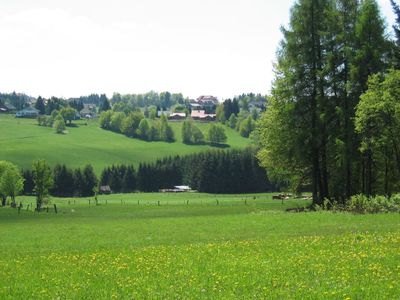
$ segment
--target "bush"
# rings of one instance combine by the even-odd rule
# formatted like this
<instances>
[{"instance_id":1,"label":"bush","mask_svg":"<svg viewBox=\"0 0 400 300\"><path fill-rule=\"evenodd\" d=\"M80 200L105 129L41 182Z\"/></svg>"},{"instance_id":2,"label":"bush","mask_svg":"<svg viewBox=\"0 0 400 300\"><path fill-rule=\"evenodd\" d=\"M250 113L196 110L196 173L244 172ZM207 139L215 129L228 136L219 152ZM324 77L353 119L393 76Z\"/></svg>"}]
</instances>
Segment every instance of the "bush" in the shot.
<instances>
[{"instance_id":1,"label":"bush","mask_svg":"<svg viewBox=\"0 0 400 300\"><path fill-rule=\"evenodd\" d=\"M359 214L374 214L379 213L400 212L400 194L393 195L392 197L387 197L379 195L372 197L368 197L362 194L352 196L349 200L342 204L335 201L331 201L326 199L322 205L315 205L314 208L315 211L346 211Z\"/></svg>"},{"instance_id":2,"label":"bush","mask_svg":"<svg viewBox=\"0 0 400 300\"><path fill-rule=\"evenodd\" d=\"M357 213L371 213L394 212L400 212L400 195L396 195L389 198L382 196L368 197L364 195L357 195L352 197L346 204L346 210Z\"/></svg>"},{"instance_id":3,"label":"bush","mask_svg":"<svg viewBox=\"0 0 400 300\"><path fill-rule=\"evenodd\" d=\"M226 136L224 128L223 128L220 126L213 124L211 124L208 129L207 134L207 139L210 143L214 144L218 144L223 143L227 141L227 136Z\"/></svg>"},{"instance_id":4,"label":"bush","mask_svg":"<svg viewBox=\"0 0 400 300\"><path fill-rule=\"evenodd\" d=\"M111 119L113 114L112 111L106 111L101 113L99 120L100 127L104 129L109 130L111 129Z\"/></svg>"},{"instance_id":5,"label":"bush","mask_svg":"<svg viewBox=\"0 0 400 300\"><path fill-rule=\"evenodd\" d=\"M193 120L189 119L183 122L182 129L182 138L184 143L189 144L198 144L204 142L204 136L200 129L194 124Z\"/></svg>"}]
</instances>

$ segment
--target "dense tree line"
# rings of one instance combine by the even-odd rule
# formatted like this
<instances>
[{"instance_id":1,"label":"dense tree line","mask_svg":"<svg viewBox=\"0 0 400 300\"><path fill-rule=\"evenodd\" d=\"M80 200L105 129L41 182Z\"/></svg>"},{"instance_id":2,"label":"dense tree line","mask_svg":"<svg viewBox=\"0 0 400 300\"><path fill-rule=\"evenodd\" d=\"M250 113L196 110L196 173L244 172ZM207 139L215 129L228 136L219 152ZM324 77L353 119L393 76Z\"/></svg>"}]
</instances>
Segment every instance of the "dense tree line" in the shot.
<instances>
[{"instance_id":1,"label":"dense tree line","mask_svg":"<svg viewBox=\"0 0 400 300\"><path fill-rule=\"evenodd\" d=\"M147 163L140 164L137 172L138 188L140 191L147 192L155 192L161 189L171 188L182 183L182 171L180 158L178 157L173 158L169 157L161 160L158 160L154 163Z\"/></svg>"},{"instance_id":2,"label":"dense tree line","mask_svg":"<svg viewBox=\"0 0 400 300\"><path fill-rule=\"evenodd\" d=\"M277 189L275 185L270 183L264 169L260 167L255 156L255 152L251 149L244 150L214 151L190 155L182 158L180 164L182 167L182 173L183 183L188 185L201 192L214 193L244 193L273 191Z\"/></svg>"},{"instance_id":3,"label":"dense tree line","mask_svg":"<svg viewBox=\"0 0 400 300\"><path fill-rule=\"evenodd\" d=\"M242 193L272 191L277 189L277 186L268 181L265 170L259 166L256 159L254 150L249 149L247 150L213 151L185 156L168 157L157 161L153 163L144 163L140 164L136 172L132 166L113 166L104 169L101 176L100 185L109 185L113 192L131 192L135 190L146 192L155 192L161 189L168 189L181 184L185 184L201 192L212 193Z\"/></svg>"},{"instance_id":4,"label":"dense tree line","mask_svg":"<svg viewBox=\"0 0 400 300\"><path fill-rule=\"evenodd\" d=\"M138 138L148 141L160 141L173 142L175 139L173 129L168 123L167 117L163 114L159 120L148 120L140 110L136 110L127 114L123 112L116 112L109 110L101 113L99 122L101 128L119 133L122 133L129 137Z\"/></svg>"},{"instance_id":5,"label":"dense tree line","mask_svg":"<svg viewBox=\"0 0 400 300\"><path fill-rule=\"evenodd\" d=\"M0 93L0 102L1 104L5 104L7 103L12 105L18 110L20 110L29 105L28 103L33 100L34 100L34 98L27 95L14 92L12 93Z\"/></svg>"},{"instance_id":6,"label":"dense tree line","mask_svg":"<svg viewBox=\"0 0 400 300\"><path fill-rule=\"evenodd\" d=\"M111 190L115 193L129 193L137 190L137 176L135 168L131 165L124 165L114 166L114 165L104 169L101 174L99 186L110 186Z\"/></svg>"},{"instance_id":7,"label":"dense tree line","mask_svg":"<svg viewBox=\"0 0 400 300\"><path fill-rule=\"evenodd\" d=\"M109 100L105 94L91 94L87 96L81 96L78 98L71 98L67 100L70 102L70 105L78 110L72 103L76 103L83 108L83 105L86 104L93 104L97 106L99 106L107 100Z\"/></svg>"},{"instance_id":8,"label":"dense tree line","mask_svg":"<svg viewBox=\"0 0 400 300\"><path fill-rule=\"evenodd\" d=\"M35 161L32 166L32 170L23 170L19 172L15 167L10 169L10 176L11 180L7 180L6 167L12 164L4 163L5 168L0 162L0 194L5 200L5 190L1 189L3 181L13 183L13 190L8 193L13 199L21 190L24 195L37 195L37 203L39 211L48 194L59 197L86 197L93 196L101 186L110 186L113 193L130 193L135 191L150 192L156 192L162 189L168 189L178 185L188 185L199 192L214 193L242 193L276 191L279 187L268 180L265 170L258 165L254 149L249 148L245 150L233 150L225 151L219 150L183 156L169 157L160 159L153 163L141 163L137 170L131 165L115 165L104 168L98 181L91 165L87 165L83 168L72 169L60 164L56 165L51 169L44 160Z\"/></svg>"},{"instance_id":9,"label":"dense tree line","mask_svg":"<svg viewBox=\"0 0 400 300\"><path fill-rule=\"evenodd\" d=\"M371 79L370 86L374 91L368 92L368 80L372 74L385 74L388 68L395 66L397 46L386 37L384 23L377 3L373 0L300 0L292 7L290 25L282 30L283 38L278 54L276 68L276 77L273 85L272 96L268 98L268 108L259 123L258 135L261 149L258 156L262 163L276 180L290 178L294 190L306 184L311 184L314 204L321 204L325 198L342 201L358 193L372 195L384 190L390 194L390 189L383 187L385 181L380 179L385 170L385 160L394 156L377 154L378 143L372 146L374 132L379 128L376 116L372 112L372 103L386 97L377 97L381 80L386 88L390 83L375 77ZM391 176L399 178L400 173L390 168ZM388 143L379 145L385 149ZM387 150L378 150L382 153ZM399 98L393 97L398 102Z\"/></svg>"},{"instance_id":10,"label":"dense tree line","mask_svg":"<svg viewBox=\"0 0 400 300\"><path fill-rule=\"evenodd\" d=\"M81 168L73 169L69 168L64 165L56 164L50 172L51 183L48 188L50 194L59 197L85 197L94 195L98 184L98 180L91 165L86 165L82 170ZM30 170L23 170L22 175L24 179L23 192L26 195L30 195L35 194L35 169Z\"/></svg>"},{"instance_id":11,"label":"dense tree line","mask_svg":"<svg viewBox=\"0 0 400 300\"><path fill-rule=\"evenodd\" d=\"M181 93L177 93L163 92L159 93L152 91L144 94L128 94L122 95L116 92L111 99L111 103L114 105L118 103L123 103L134 108L143 108L151 106L159 107L161 109L166 110L174 105L179 104L185 104L188 99L185 99Z\"/></svg>"}]
</instances>

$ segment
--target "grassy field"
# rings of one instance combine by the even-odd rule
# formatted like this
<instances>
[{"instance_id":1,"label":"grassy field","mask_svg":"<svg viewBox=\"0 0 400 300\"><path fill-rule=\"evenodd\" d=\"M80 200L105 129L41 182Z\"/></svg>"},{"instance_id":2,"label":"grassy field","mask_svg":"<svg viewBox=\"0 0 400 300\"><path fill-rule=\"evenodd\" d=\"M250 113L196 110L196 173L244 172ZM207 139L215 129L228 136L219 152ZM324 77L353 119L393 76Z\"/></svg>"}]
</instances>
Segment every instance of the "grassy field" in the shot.
<instances>
[{"instance_id":1,"label":"grassy field","mask_svg":"<svg viewBox=\"0 0 400 300\"><path fill-rule=\"evenodd\" d=\"M0 115L0 159L10 161L22 168L30 168L34 159L46 159L50 164L63 163L70 167L81 167L88 163L92 164L98 175L105 166L113 164L130 163L137 165L141 162L152 162L159 158L171 155L183 155L214 148L208 145L196 145L192 146L183 144L181 137L181 122L171 122L177 142L173 143L157 142L149 142L128 138L123 135L100 129L96 120L90 120L86 126L84 121L75 122L79 127L68 127L68 134L62 135L56 134L52 128L38 126L36 119L17 119L9 115ZM250 141L242 137L234 130L226 128L228 138L227 145L231 148L245 148ZM205 129L208 124L198 123L200 129Z\"/></svg>"},{"instance_id":2,"label":"grassy field","mask_svg":"<svg viewBox=\"0 0 400 300\"><path fill-rule=\"evenodd\" d=\"M286 208L308 205L304 200L273 201L270 194L256 195L209 195L195 194L140 194L101 196L97 207L92 199L53 199L59 210L58 215L52 211L38 214L26 209L35 199L28 197L18 197L25 204L20 213L10 208L0 208L0 244L3 250L0 260L0 299L239 299L397 299L400 294L400 214L359 215L323 212L307 213L286 213Z\"/></svg>"}]
</instances>

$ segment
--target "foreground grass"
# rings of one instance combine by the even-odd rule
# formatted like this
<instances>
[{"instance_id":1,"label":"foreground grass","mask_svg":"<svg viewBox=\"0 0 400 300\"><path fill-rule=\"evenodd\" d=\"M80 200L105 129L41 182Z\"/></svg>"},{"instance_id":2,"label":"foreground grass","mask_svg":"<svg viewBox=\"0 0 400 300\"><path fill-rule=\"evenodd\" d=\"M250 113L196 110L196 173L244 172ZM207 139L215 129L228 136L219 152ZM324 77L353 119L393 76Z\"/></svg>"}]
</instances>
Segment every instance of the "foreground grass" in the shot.
<instances>
[{"instance_id":1,"label":"foreground grass","mask_svg":"<svg viewBox=\"0 0 400 300\"><path fill-rule=\"evenodd\" d=\"M261 298L274 299L396 299L400 293L400 214L362 215L319 213L292 214L284 211L287 207L302 206L308 202L294 200L283 203L271 200L271 195L225 195L183 194L179 195L134 194L130 195L115 195L99 198L100 205L89 204L88 199L52 199L59 206L59 214L49 213L38 214L23 209L19 215L15 209L0 209L0 246L6 250L0 258L0 299L65 299L99 298L152 299L190 298L194 299ZM25 207L34 199L22 197Z\"/></svg>"},{"instance_id":2,"label":"foreground grass","mask_svg":"<svg viewBox=\"0 0 400 300\"><path fill-rule=\"evenodd\" d=\"M8 115L0 115L0 159L10 161L22 168L31 168L32 161L39 158L47 160L52 165L59 163L65 164L70 167L81 167L88 163L92 164L98 176L104 167L114 164L132 164L136 166L141 162L152 162L159 158L170 156L189 154L216 148L207 145L186 145L182 143L181 132L182 122L171 122L177 141L173 143L157 142L147 142L130 138L99 128L97 120L91 120L85 125L85 121L75 121L76 127L67 127L68 134L61 135L55 133L53 128L43 127L38 126L36 119L18 119ZM226 146L230 148L245 148L250 141L242 137L234 130L226 128L228 139ZM198 124L202 130L206 130L207 124L202 123Z\"/></svg>"}]
</instances>

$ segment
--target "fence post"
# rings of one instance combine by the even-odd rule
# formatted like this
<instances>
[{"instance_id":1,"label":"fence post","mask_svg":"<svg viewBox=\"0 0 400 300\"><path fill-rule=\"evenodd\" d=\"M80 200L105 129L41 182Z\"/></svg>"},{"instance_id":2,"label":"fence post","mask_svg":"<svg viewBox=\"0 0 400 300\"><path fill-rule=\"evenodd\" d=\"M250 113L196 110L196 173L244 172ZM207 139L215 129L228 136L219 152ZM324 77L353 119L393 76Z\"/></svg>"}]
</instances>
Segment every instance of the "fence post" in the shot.
<instances>
[{"instance_id":1,"label":"fence post","mask_svg":"<svg viewBox=\"0 0 400 300\"><path fill-rule=\"evenodd\" d=\"M56 215L58 213L56 204L54 204L54 208Z\"/></svg>"}]
</instances>

